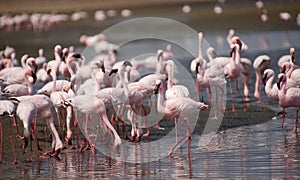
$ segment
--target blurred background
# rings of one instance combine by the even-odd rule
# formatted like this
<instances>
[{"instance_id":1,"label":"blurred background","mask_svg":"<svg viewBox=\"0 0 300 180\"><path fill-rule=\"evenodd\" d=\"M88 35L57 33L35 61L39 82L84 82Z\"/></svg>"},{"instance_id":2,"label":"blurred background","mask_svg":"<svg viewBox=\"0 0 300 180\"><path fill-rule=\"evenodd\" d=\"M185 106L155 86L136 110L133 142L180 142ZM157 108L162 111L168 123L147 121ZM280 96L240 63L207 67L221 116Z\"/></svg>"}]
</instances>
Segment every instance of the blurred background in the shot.
<instances>
[{"instance_id":1,"label":"blurred background","mask_svg":"<svg viewBox=\"0 0 300 180\"><path fill-rule=\"evenodd\" d=\"M79 41L80 35L94 35L119 22L130 19L141 17L163 17L172 19L183 23L197 31L203 31L206 39L222 54L225 51L215 46L221 46L216 43L226 43L226 36L230 28L234 28L237 34L247 39L251 33L256 32L262 33L267 32L290 31L289 34L283 34L287 41L292 41L294 37L293 32L298 32L300 27L300 15L298 15L300 8L300 0L265 0L263 1L251 0L159 0L148 1L134 0L122 1L124 0L91 0L87 1L79 0L12 0L8 1L4 0L0 0L1 27L0 32L0 49L4 49L8 45L15 47L18 53L17 58L21 58L21 53L28 53L32 55L36 55L39 48L45 48L45 57L53 57L53 47L57 44L64 46L69 46L82 47ZM267 45L273 44L279 42L271 42L276 36L280 43L284 40L276 34L270 39L266 39ZM289 48L293 42L285 42L282 48ZM111 37L107 40L118 44L118 39ZM254 44L252 51L256 51L258 46ZM177 33L173 29L171 33Z\"/></svg>"}]
</instances>

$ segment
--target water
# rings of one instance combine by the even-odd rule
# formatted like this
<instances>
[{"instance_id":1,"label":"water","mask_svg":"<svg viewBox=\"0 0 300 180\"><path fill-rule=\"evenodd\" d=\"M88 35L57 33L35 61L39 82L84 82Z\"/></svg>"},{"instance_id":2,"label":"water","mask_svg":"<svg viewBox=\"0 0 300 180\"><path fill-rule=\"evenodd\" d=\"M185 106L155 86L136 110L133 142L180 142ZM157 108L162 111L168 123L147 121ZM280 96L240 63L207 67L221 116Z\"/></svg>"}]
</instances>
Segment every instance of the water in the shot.
<instances>
[{"instance_id":1,"label":"water","mask_svg":"<svg viewBox=\"0 0 300 180\"><path fill-rule=\"evenodd\" d=\"M4 179L17 179L24 178L29 179L40 178L75 179L79 178L104 179L178 179L201 178L206 179L213 178L236 179L299 179L300 159L299 136L293 130L295 115L294 109L289 109L287 118L283 129L281 129L281 116L275 117L276 112L280 111L277 101L270 101L263 92L261 102L253 102L251 111L244 113L240 108L236 114L230 114L230 107L227 112L228 114L223 122L234 124L223 126L222 130L213 136L212 140L206 145L200 144L202 136L197 131L192 134L191 149L191 158L188 157L187 142L170 157L164 157L156 161L139 162L153 156L149 151L142 151L140 144L133 144L129 146L133 163L124 162L117 152L114 160L98 151L93 155L90 151L80 152L67 149L62 151L58 159L49 157L38 159L34 158L34 162L26 162L29 156L29 149L24 156L21 152L21 141L16 141L18 164L11 165L12 159L8 128L4 132L5 137L3 157L3 161L0 165L0 177ZM187 33L184 28L171 28L172 32L167 30L162 21L155 21L154 25L162 28L149 28L137 23L136 28L119 29L117 34L111 35L107 32L108 40L117 44L128 43L121 47L119 56L125 59L148 53L155 53L158 48L164 48L169 43L173 43L175 57L184 67L189 68L189 63L197 54L197 31ZM61 42L64 46L75 45L79 53L85 50L78 42L79 36L84 33L93 35L100 32L99 25L91 24L80 24L62 25L48 33L35 33L31 32L17 33L1 33L1 46L8 44L16 46L19 58L25 52L35 55L39 47L45 48L47 58L53 58L52 51L54 44ZM288 53L290 45L296 47L296 57L299 57L298 44L300 40L300 32L296 29L287 32L280 29L272 31L257 31L249 29L241 31L237 30L237 34L249 45L249 51L244 56L252 60L258 55L267 53L272 58L271 67L278 73L276 62L279 57ZM210 45L216 48L218 55L229 55L226 39L227 29L215 29L213 30L204 30L205 43L204 49ZM170 150L157 146L157 153ZM254 85L255 76L252 72L250 84ZM147 39L130 41L136 37L144 37ZM146 147L151 145L146 140L142 143ZM250 93L254 92L254 86L250 86ZM113 21L107 24L112 25L120 20ZM264 106L273 110L267 112ZM172 21L173 25L183 27ZM70 26L76 30L70 31ZM157 40L163 35L163 40ZM153 32L152 36L146 36ZM5 127L9 127L6 121Z\"/></svg>"}]
</instances>

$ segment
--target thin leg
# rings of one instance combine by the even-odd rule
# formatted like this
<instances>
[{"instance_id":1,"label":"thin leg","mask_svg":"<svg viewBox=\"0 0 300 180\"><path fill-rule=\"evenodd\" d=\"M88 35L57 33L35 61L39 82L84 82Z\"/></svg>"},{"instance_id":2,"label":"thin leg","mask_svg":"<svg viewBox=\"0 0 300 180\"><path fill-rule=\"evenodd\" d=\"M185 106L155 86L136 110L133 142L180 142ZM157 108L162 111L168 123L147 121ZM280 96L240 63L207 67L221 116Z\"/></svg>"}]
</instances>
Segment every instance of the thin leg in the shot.
<instances>
[{"instance_id":1,"label":"thin leg","mask_svg":"<svg viewBox=\"0 0 300 180\"><path fill-rule=\"evenodd\" d=\"M241 97L244 104L244 112L246 112L248 108L247 107L245 100L245 98L240 92L238 86L238 81L236 78L236 89L238 93Z\"/></svg>"},{"instance_id":2,"label":"thin leg","mask_svg":"<svg viewBox=\"0 0 300 180\"><path fill-rule=\"evenodd\" d=\"M232 102L232 112L236 112L234 105L233 92L231 82L229 83L230 85L230 94Z\"/></svg>"},{"instance_id":3,"label":"thin leg","mask_svg":"<svg viewBox=\"0 0 300 180\"><path fill-rule=\"evenodd\" d=\"M283 128L285 118L285 114L286 114L285 108L283 108L282 121L281 128Z\"/></svg>"},{"instance_id":4,"label":"thin leg","mask_svg":"<svg viewBox=\"0 0 300 180\"><path fill-rule=\"evenodd\" d=\"M13 137L12 132L12 125L10 122L10 137L12 149L13 154L14 158L13 164L17 164L17 162L15 148Z\"/></svg>"}]
</instances>

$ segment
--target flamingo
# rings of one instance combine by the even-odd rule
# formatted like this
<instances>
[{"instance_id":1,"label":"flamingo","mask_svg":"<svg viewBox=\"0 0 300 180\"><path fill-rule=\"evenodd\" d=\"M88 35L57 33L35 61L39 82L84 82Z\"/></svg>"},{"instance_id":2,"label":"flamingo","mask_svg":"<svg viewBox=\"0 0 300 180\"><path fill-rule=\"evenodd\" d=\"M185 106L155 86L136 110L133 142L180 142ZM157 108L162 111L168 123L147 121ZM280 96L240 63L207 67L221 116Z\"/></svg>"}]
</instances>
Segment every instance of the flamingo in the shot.
<instances>
[{"instance_id":1,"label":"flamingo","mask_svg":"<svg viewBox=\"0 0 300 180\"><path fill-rule=\"evenodd\" d=\"M240 94L238 87L238 83L237 78L240 77L241 74L243 70L243 66L241 64L239 51L240 47L239 44L232 44L232 58L231 62L226 64L224 67L225 78L228 80L236 79L236 88L239 94ZM234 104L232 104L232 111L235 112ZM247 108L245 102L244 105L244 110L245 112ZM231 95L232 97L232 89L230 85L230 89Z\"/></svg>"},{"instance_id":2,"label":"flamingo","mask_svg":"<svg viewBox=\"0 0 300 180\"><path fill-rule=\"evenodd\" d=\"M64 104L67 106L74 106L72 107L86 114L94 114L96 111L100 116L100 117L106 126L108 128L109 128L114 135L115 139L114 146L116 147L120 145L122 141L121 140L121 139L113 127L110 123L107 116L106 110L106 106L107 106L104 101L100 98L95 96L96 95L81 95L70 98L69 98L64 101Z\"/></svg>"},{"instance_id":3,"label":"flamingo","mask_svg":"<svg viewBox=\"0 0 300 180\"><path fill-rule=\"evenodd\" d=\"M255 4L256 8L258 9L262 9L264 6L264 4L262 0L258 0Z\"/></svg>"},{"instance_id":4,"label":"flamingo","mask_svg":"<svg viewBox=\"0 0 300 180\"><path fill-rule=\"evenodd\" d=\"M276 83L272 84L274 80L275 74L273 70L271 69L266 69L264 72L262 80L265 85L265 91L268 97L275 100L278 100L278 88Z\"/></svg>"},{"instance_id":5,"label":"flamingo","mask_svg":"<svg viewBox=\"0 0 300 180\"><path fill-rule=\"evenodd\" d=\"M25 68L19 67L14 67L6 68L0 71L0 79L4 80L5 84L26 84L26 81L23 79L25 78L24 73L25 70L29 69L36 74L37 66L34 58L31 57L27 59ZM22 59L27 57L25 54L22 58ZM30 79L31 82L33 82L33 79Z\"/></svg>"},{"instance_id":6,"label":"flamingo","mask_svg":"<svg viewBox=\"0 0 300 180\"><path fill-rule=\"evenodd\" d=\"M185 4L182 8L182 12L185 13L190 13L192 9L190 5L189 4Z\"/></svg>"},{"instance_id":7,"label":"flamingo","mask_svg":"<svg viewBox=\"0 0 300 180\"><path fill-rule=\"evenodd\" d=\"M125 77L126 70L126 66L132 66L130 62L129 61L125 61L124 63L123 61L123 66L122 66L118 69L117 70L118 75L120 79L120 84L115 87L106 88L102 89L98 92L96 93L102 93L102 92L106 93L110 95L113 101L116 101L117 104L121 104L122 105L118 105L117 115L119 115L121 116L122 121L124 121L124 111L125 105L129 103L129 90L127 84L124 79ZM118 122L118 116L116 118L117 124ZM116 71L112 71L113 73Z\"/></svg>"},{"instance_id":8,"label":"flamingo","mask_svg":"<svg viewBox=\"0 0 300 180\"><path fill-rule=\"evenodd\" d=\"M164 94L163 90L162 81L158 80L156 83L156 89L158 89L159 97L159 101L157 104L157 108L159 113L163 114L166 118L170 119L177 118L184 118L186 125L186 136L190 142L191 138L191 133L189 128L188 117L194 114L198 114L200 110L203 110L208 109L208 105L205 104L201 102L196 101L192 99L183 97L180 97L164 100ZM173 147L169 151L168 155L171 156L173 152L176 147L184 138L182 138L182 139L175 143Z\"/></svg>"},{"instance_id":9,"label":"flamingo","mask_svg":"<svg viewBox=\"0 0 300 180\"><path fill-rule=\"evenodd\" d=\"M235 39L233 38L235 33L235 30L233 29L229 29L228 34L226 38L229 45L231 45ZM245 42L240 40L241 42L240 49L241 47L241 52L246 52L248 50L248 46Z\"/></svg>"},{"instance_id":10,"label":"flamingo","mask_svg":"<svg viewBox=\"0 0 300 180\"><path fill-rule=\"evenodd\" d=\"M36 107L33 102L27 101L23 101L19 103L17 107L16 113L20 119L23 123L24 131L24 136L18 136L18 138L22 139L24 142L23 147L22 145L23 155L25 152L25 150L28 145L28 138L30 138L30 126L31 124L34 134L34 139L36 143L37 147L36 148L37 155L39 155L38 150L39 149L40 149L38 145L36 133L36 119L37 111ZM32 157L29 159L32 160Z\"/></svg>"},{"instance_id":11,"label":"flamingo","mask_svg":"<svg viewBox=\"0 0 300 180\"><path fill-rule=\"evenodd\" d=\"M287 87L287 78L285 74L281 73L278 76L277 85L279 90L278 93L279 104L283 109L282 122L281 127L283 128L284 121L286 112L285 113L285 108L291 107L295 107L296 109L295 133L297 131L298 119L298 115L300 104L300 88L291 87Z\"/></svg>"},{"instance_id":12,"label":"flamingo","mask_svg":"<svg viewBox=\"0 0 300 180\"><path fill-rule=\"evenodd\" d=\"M35 58L36 63L39 69L40 68L42 67L44 63L47 63L47 60L45 56L44 58L44 51L41 47L38 51L38 57Z\"/></svg>"},{"instance_id":13,"label":"flamingo","mask_svg":"<svg viewBox=\"0 0 300 180\"><path fill-rule=\"evenodd\" d=\"M260 55L254 60L253 67L255 69L256 75L256 79L254 95L255 98L260 99L261 83L261 76L265 70L269 67L270 63L271 60L269 56L265 55Z\"/></svg>"},{"instance_id":14,"label":"flamingo","mask_svg":"<svg viewBox=\"0 0 300 180\"><path fill-rule=\"evenodd\" d=\"M56 114L58 119L59 127L61 124L61 122L59 113L59 109L66 109L67 114L66 115L67 134L66 138L65 138L69 145L72 145L72 134L71 125L71 121L73 110L71 106L65 107L61 102L68 98L74 97L75 95L74 91L71 88L71 81L69 84L64 87L62 91L56 91L51 93L50 98L55 109Z\"/></svg>"},{"instance_id":15,"label":"flamingo","mask_svg":"<svg viewBox=\"0 0 300 180\"><path fill-rule=\"evenodd\" d=\"M203 50L202 46L203 40L203 34L204 33L200 32L198 34L198 42L199 40L198 49L198 57L191 61L190 68L191 72L195 75L197 74L196 71L197 73L196 66L197 68L197 63L199 63L200 67L200 68L205 69L207 66L207 62L204 58L203 55Z\"/></svg>"},{"instance_id":16,"label":"flamingo","mask_svg":"<svg viewBox=\"0 0 300 180\"><path fill-rule=\"evenodd\" d=\"M37 80L39 82L43 84L43 85L48 82L50 81L50 77L48 75L46 67L47 69L47 63L45 63L41 66L43 67L39 69L36 74Z\"/></svg>"},{"instance_id":17,"label":"flamingo","mask_svg":"<svg viewBox=\"0 0 300 180\"><path fill-rule=\"evenodd\" d=\"M142 82L134 82L128 84L129 94L129 102L132 111L137 112L138 118L138 122L141 123L142 109L144 110L144 114L146 114L146 111L144 105L143 106L144 101L148 101L150 98L155 92L155 86L151 86L150 84ZM139 128L136 128L136 114L134 114L132 121L132 127L131 136L135 138L135 141L139 141L142 134L140 126Z\"/></svg>"},{"instance_id":18,"label":"flamingo","mask_svg":"<svg viewBox=\"0 0 300 180\"><path fill-rule=\"evenodd\" d=\"M57 157L62 149L63 149L63 144L61 140L54 124L52 112L52 104L49 98L43 95L26 95L28 96L12 97L11 96L10 100L14 100L18 102L28 101L32 103L36 106L37 112L37 116L40 118L45 120L47 124L51 131L52 135L52 151L50 152L50 156L55 157L53 156Z\"/></svg>"},{"instance_id":19,"label":"flamingo","mask_svg":"<svg viewBox=\"0 0 300 180\"><path fill-rule=\"evenodd\" d=\"M2 162L2 156L3 138L2 122L6 117L10 117L14 116L16 107L15 106L11 101L5 100L0 100L0 138L1 142L0 147L0 162ZM16 158L16 154L13 140L12 136L12 132L11 123L10 126L10 136L12 148L12 152L13 152L14 159L13 163L16 164L17 162Z\"/></svg>"},{"instance_id":20,"label":"flamingo","mask_svg":"<svg viewBox=\"0 0 300 180\"><path fill-rule=\"evenodd\" d=\"M33 89L32 84L30 81L30 77L34 78L33 79L33 83L35 83L36 77L36 75L29 69L28 69L24 71L24 79L27 85L27 86L23 84L11 84L5 87L2 92L2 95L8 97L16 96L31 95L33 93Z\"/></svg>"}]
</instances>

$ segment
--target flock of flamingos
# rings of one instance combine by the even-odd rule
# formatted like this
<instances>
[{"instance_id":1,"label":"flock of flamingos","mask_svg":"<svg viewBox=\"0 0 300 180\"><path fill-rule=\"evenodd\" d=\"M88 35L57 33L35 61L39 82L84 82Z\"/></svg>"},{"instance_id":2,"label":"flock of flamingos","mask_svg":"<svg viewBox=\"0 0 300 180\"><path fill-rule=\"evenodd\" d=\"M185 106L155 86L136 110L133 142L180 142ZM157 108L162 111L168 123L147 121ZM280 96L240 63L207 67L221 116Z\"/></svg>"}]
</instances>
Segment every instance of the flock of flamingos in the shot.
<instances>
[{"instance_id":1,"label":"flock of flamingos","mask_svg":"<svg viewBox=\"0 0 300 180\"><path fill-rule=\"evenodd\" d=\"M279 59L278 65L282 72L278 76L277 84L272 84L276 73L271 69L267 69L270 64L270 57L266 55L260 55L254 61L241 57L240 53L247 50L247 45L238 36L234 36L234 30L230 29L227 37L231 57L218 57L212 46L207 49L208 61L204 58L202 49L203 33L199 31L199 48L198 57L191 61L190 68L191 72L195 77L195 86L200 95L206 89L208 104L193 99L199 99L190 97L189 89L179 83L175 76L176 68L171 45L168 45L166 51L159 49L155 56L151 56L142 60L117 61L117 46L107 41L105 35L99 34L92 36L81 36L80 42L86 46L94 48L97 55L87 63L82 55L74 52L74 48L62 48L59 44L54 47L54 60L47 60L43 55L43 50L39 49L39 57L31 57L27 54L23 55L20 61L16 60L16 52L14 48L8 46L1 51L1 69L0 73L1 85L1 94L0 107L1 119L14 116L14 122L10 124L18 127L16 116L23 123L24 135L18 133L17 137L24 141L23 148L24 154L30 138L35 140L36 152L39 157L41 149L37 140L36 121L44 121L46 134L46 124L52 133L52 149L49 153L46 145L46 153L56 158L66 145L82 150L84 145L78 142L76 147L72 141L74 134L71 129L77 129L78 121L88 122L91 118L89 115L97 113L100 117L101 127L105 128L107 133L112 133L114 137L114 146L118 147L122 142L120 135L116 130L114 124L121 125L125 128L125 119L129 120L131 124L130 138L124 130L124 140L139 142L142 136L150 136L149 127L144 134L140 125L138 126L143 116L152 110L168 119L174 119L175 126L181 121L186 123L186 137L190 139L189 116L210 107L206 104L217 105L213 119L217 119L217 112L225 112L224 93L226 82L236 81L236 90L245 102L249 99L249 76L254 67L256 74L256 79L254 97L259 99L262 81L265 85L265 92L271 99L278 99L280 105L283 109L282 126L284 122L285 113L284 108L291 107L297 107L296 129L298 121L298 113L300 105L299 73L300 67L294 64L295 48L290 48L290 54ZM66 124L66 133L60 135L53 119L57 119L59 128ZM141 67L151 69L154 73L141 76ZM219 93L214 98L213 87L221 89L221 101L218 100ZM244 93L240 93L237 80L241 80L244 87ZM83 133L89 137L88 127L83 127ZM34 83L39 83L42 87L38 89L32 88ZM60 111L66 111L65 119L62 119ZM85 114L85 118L78 118L78 112ZM179 141L169 151L170 156L173 152L174 148L178 145ZM156 119L155 128L161 128L158 123L160 119ZM1 138L3 137L2 125L0 120ZM155 96L155 103L153 107L151 99ZM229 83L231 98L232 94L231 82ZM232 100L232 112L236 111ZM14 143L11 135L12 147L14 151ZM246 102L243 111L247 111ZM91 149L95 147L89 141ZM14 152L15 162L17 162L15 152ZM54 107L56 115L52 113ZM71 117L75 114L75 118Z\"/></svg>"},{"instance_id":2,"label":"flock of flamingos","mask_svg":"<svg viewBox=\"0 0 300 180\"><path fill-rule=\"evenodd\" d=\"M285 115L285 108L296 107L296 118L295 127L297 128L300 103L300 68L295 63L295 49L291 47L289 53L278 60L278 65L281 73L277 76L277 83L272 82L276 79L274 70L268 69L271 61L270 57L262 54L252 61L241 56L241 52L247 51L247 44L241 40L238 36L234 36L234 30L230 29L227 38L231 57L218 57L212 46L206 50L208 59L204 58L202 45L203 33L199 31L199 48L198 57L191 61L190 70L195 78L195 87L201 96L206 90L208 103L199 102L196 98L190 97L189 89L180 83L176 78L176 73L175 57L169 44L165 50L159 49L155 56L140 60L121 61L117 59L118 47L107 41L105 35L99 34L92 36L81 35L79 41L86 46L94 49L97 55L93 59L87 60L80 54L75 52L73 47L65 48L60 45L54 47L54 60L48 60L43 55L43 49L39 49L39 57L31 57L27 54L23 55L19 62L16 58L16 52L14 48L8 46L0 52L0 87L1 91L0 110L0 130L1 144L0 161L2 161L2 145L3 139L2 120L6 119L13 120L10 128L16 127L18 133L17 138L24 141L22 148L24 154L29 141L34 140L37 155L43 157L37 136L36 123L41 120L45 127L45 132L50 129L52 140L51 149L48 153L47 142L45 154L55 157L67 146L83 149L88 145L93 151L94 145L87 139L88 144L78 143L76 147L73 141L74 131L78 128L78 121L87 122L91 120L90 114L98 113L101 126L95 128L104 128L107 133L112 133L114 137L113 146L118 147L123 143L119 133L114 127L121 125L125 128L125 119L131 122L130 136L127 136L127 130L123 132L124 140L139 142L142 136L150 136L150 131L147 126L145 134L139 125L141 117L152 111L163 116L167 119L174 119L174 126L183 121L186 125L186 137L190 140L191 133L189 127L189 116L193 114L199 115L199 111L208 109L211 105L218 105L215 109L215 116L210 120L217 119L217 112L225 113L224 88L229 83L232 100L232 111L235 112L232 87L232 81L236 82L235 87L244 102L250 98L249 85L249 77L254 68L256 75L254 97L260 99L260 91L263 82L265 86L265 91L268 97L278 101L283 110L282 121L283 127ZM147 68L154 73L141 76L141 68ZM14 163L17 163L13 137L11 136L12 149L14 156ZM21 135L18 130L18 121L22 122L24 131ZM58 129L66 124L66 132L60 134ZM179 139L170 150L170 156L177 145L181 144ZM243 93L240 93L238 86L240 80L243 85ZM213 94L213 88L219 89L222 94ZM86 139L91 132L87 132L87 127L83 127ZM162 129L158 123L160 119L156 119L155 128ZM84 118L78 118L78 112L85 114ZM61 117L61 111L66 112L66 117ZM34 84L39 84L40 88L35 89ZM244 111L247 111L247 105L244 103ZM57 119L57 123L53 122Z\"/></svg>"}]
</instances>

